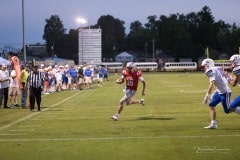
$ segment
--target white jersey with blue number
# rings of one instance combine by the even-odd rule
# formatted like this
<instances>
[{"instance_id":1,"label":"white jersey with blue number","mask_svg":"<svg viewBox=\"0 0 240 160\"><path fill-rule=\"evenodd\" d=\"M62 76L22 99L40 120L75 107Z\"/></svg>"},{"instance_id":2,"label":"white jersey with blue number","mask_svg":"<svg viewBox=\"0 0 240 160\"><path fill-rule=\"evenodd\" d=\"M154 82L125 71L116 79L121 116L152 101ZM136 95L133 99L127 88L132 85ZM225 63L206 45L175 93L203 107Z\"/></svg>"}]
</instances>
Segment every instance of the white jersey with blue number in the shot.
<instances>
[{"instance_id":1,"label":"white jersey with blue number","mask_svg":"<svg viewBox=\"0 0 240 160\"><path fill-rule=\"evenodd\" d=\"M212 67L208 69L205 71L206 75L209 77L210 83L211 81L215 81L214 83L216 87L216 90L220 93L218 94L223 94L229 92L231 92L231 89L229 88L227 79L225 78L223 69L220 67Z\"/></svg>"}]
</instances>

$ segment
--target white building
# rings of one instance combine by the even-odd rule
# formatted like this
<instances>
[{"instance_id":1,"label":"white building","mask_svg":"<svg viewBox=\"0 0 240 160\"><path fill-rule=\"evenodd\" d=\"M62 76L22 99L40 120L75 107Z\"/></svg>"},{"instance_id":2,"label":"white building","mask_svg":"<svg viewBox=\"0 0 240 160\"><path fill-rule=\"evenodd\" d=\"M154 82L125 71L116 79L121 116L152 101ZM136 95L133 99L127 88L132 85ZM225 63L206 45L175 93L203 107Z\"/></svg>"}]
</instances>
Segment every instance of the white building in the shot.
<instances>
[{"instance_id":1,"label":"white building","mask_svg":"<svg viewBox=\"0 0 240 160\"><path fill-rule=\"evenodd\" d=\"M99 63L101 63L102 55L102 46L101 29L84 29L80 28L79 31L79 38L78 45L79 51L78 49L79 64Z\"/></svg>"},{"instance_id":2,"label":"white building","mask_svg":"<svg viewBox=\"0 0 240 160\"><path fill-rule=\"evenodd\" d=\"M46 55L47 54L46 49L46 45L44 44L37 44L33 45L28 45L26 46L27 48L28 53L31 55L35 56Z\"/></svg>"},{"instance_id":3,"label":"white building","mask_svg":"<svg viewBox=\"0 0 240 160\"><path fill-rule=\"evenodd\" d=\"M132 55L126 52L123 52L115 56L115 61L118 62L132 62L134 58Z\"/></svg>"}]
</instances>

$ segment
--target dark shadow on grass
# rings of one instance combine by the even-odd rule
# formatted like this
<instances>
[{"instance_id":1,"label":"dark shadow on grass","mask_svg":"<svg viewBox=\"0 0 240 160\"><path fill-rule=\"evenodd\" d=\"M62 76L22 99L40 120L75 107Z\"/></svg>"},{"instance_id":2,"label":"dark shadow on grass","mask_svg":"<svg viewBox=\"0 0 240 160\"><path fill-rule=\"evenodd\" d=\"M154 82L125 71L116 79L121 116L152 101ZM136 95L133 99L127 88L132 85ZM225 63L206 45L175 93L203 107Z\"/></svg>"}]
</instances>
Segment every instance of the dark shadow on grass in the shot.
<instances>
[{"instance_id":1,"label":"dark shadow on grass","mask_svg":"<svg viewBox=\"0 0 240 160\"><path fill-rule=\"evenodd\" d=\"M44 111L47 112L57 112L61 111L61 112L65 110L56 109L52 110L51 109L49 110Z\"/></svg>"},{"instance_id":2,"label":"dark shadow on grass","mask_svg":"<svg viewBox=\"0 0 240 160\"><path fill-rule=\"evenodd\" d=\"M173 118L163 117L165 118L161 117L147 116L149 117L140 117L135 120L175 120L175 118Z\"/></svg>"},{"instance_id":3,"label":"dark shadow on grass","mask_svg":"<svg viewBox=\"0 0 240 160\"><path fill-rule=\"evenodd\" d=\"M239 133L240 129L238 126L235 128L225 128L221 127L223 128L218 127L217 130L224 130L236 132L235 131L238 133Z\"/></svg>"}]
</instances>

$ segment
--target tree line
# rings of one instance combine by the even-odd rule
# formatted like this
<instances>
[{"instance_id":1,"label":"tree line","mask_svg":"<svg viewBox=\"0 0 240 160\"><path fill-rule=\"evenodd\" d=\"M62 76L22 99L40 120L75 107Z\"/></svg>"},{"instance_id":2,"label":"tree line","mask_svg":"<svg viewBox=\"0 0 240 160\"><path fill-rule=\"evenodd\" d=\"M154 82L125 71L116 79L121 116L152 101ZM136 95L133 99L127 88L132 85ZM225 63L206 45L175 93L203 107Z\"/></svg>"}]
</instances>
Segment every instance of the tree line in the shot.
<instances>
[{"instance_id":1,"label":"tree line","mask_svg":"<svg viewBox=\"0 0 240 160\"><path fill-rule=\"evenodd\" d=\"M160 49L164 54L177 58L175 59L181 58L192 57L194 60L203 55L207 46L211 53L211 58L215 59L218 58L219 54L224 53L230 56L239 52L240 42L240 28L235 23L231 24L226 23L222 20L215 21L210 8L208 6L204 6L199 12L191 12L187 14L170 14L169 16L163 15L158 16L152 15L147 17L147 23L143 24L137 20L130 24L130 31L126 35L124 26L125 22L110 15L104 15L100 17L95 25L85 27L88 28L102 28L102 58L113 58L113 55L126 50L139 51L139 53L149 54L153 54L153 47L150 47L154 40L154 49ZM46 42L48 54L55 54L59 57L72 59L77 61L78 53L78 29L70 29L68 34L66 31L62 22L58 15L53 15L48 19L46 19L46 23L44 30L43 38Z\"/></svg>"}]
</instances>

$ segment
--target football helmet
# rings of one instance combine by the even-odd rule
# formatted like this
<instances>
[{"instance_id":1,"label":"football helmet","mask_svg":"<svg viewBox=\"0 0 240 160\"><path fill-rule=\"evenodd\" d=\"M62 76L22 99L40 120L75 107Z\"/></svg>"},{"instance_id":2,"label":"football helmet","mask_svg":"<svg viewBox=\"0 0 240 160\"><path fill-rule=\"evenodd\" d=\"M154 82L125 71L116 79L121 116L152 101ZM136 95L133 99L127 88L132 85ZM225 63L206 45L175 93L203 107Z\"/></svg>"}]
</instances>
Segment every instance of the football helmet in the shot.
<instances>
[{"instance_id":1,"label":"football helmet","mask_svg":"<svg viewBox=\"0 0 240 160\"><path fill-rule=\"evenodd\" d=\"M204 67L208 68L214 67L214 61L212 59L208 58L207 58L203 60L201 64L201 66L206 66Z\"/></svg>"},{"instance_id":2,"label":"football helmet","mask_svg":"<svg viewBox=\"0 0 240 160\"><path fill-rule=\"evenodd\" d=\"M232 66L233 67L240 66L240 55L236 54L233 55L229 58L231 59L229 59Z\"/></svg>"},{"instance_id":3,"label":"football helmet","mask_svg":"<svg viewBox=\"0 0 240 160\"><path fill-rule=\"evenodd\" d=\"M128 62L126 65L127 68L133 68L134 67L134 63L132 62Z\"/></svg>"}]
</instances>

